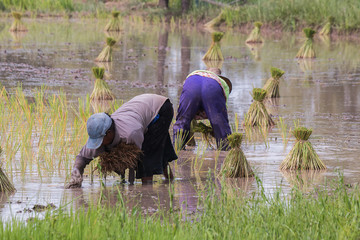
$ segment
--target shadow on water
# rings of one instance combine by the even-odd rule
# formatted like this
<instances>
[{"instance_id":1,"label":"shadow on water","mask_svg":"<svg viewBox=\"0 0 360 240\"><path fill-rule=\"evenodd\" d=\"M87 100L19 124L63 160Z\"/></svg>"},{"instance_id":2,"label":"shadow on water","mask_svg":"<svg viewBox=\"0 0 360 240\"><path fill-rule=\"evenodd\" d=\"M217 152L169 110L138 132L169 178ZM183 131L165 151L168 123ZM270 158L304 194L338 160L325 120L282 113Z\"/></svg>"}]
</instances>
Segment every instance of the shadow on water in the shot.
<instances>
[{"instance_id":1,"label":"shadow on water","mask_svg":"<svg viewBox=\"0 0 360 240\"><path fill-rule=\"evenodd\" d=\"M314 47L317 53L317 59L298 61L295 56L302 43L296 36L286 34L268 37L260 50L245 45L246 35L228 30L221 42L221 49L225 59L222 63L222 73L232 81L233 89L228 100L229 121L233 126L235 113L241 123L253 100L249 93L255 87L262 87L270 75L270 67L276 67L285 71L284 79L280 83L280 98L267 103L267 107L277 122L280 116L289 128L294 126L294 120L299 119L303 125L314 129L310 141L329 170L318 174L305 172L295 175L280 172L279 166L293 145L295 139L290 135L286 146L277 126L259 135L253 134L253 141L247 141L242 148L249 162L261 180L266 194L272 194L277 186L288 192L295 184L308 191L327 179L336 177L335 169L342 169L346 183L360 182L360 163L357 159L360 153L360 115L360 59L357 42L315 38ZM32 97L33 88L45 85L47 93L56 94L61 90L68 96L70 105L79 98L83 100L92 92L94 81L91 68L98 65L93 61L103 47L105 36L103 30L106 21L80 20L35 20L28 21L29 30L24 38L12 36L7 30L11 22L0 22L0 82L10 94L14 93L17 85L21 84L27 97ZM61 168L49 173L42 169L30 168L24 174L15 170L10 174L18 191L6 201L2 202L0 212L3 217L28 216L23 212L37 204L47 205L52 203L56 206L70 202L76 207L101 200L113 203L119 201L118 194L120 190L128 207L138 206L145 212L156 211L157 207L169 208L169 190L173 192L176 207L196 211L199 193L205 189L210 168L214 174L210 178L221 190L220 181L216 175L226 154L209 149L201 150L201 139L197 137L197 147L180 152L178 161L172 165L176 175L173 191L159 175L153 185L120 185L118 176L107 177L105 190L101 188L100 181L97 176L91 185L89 177L85 177L83 188L74 190L64 190L63 186L69 174L74 159L67 160L66 169ZM115 37L118 42L114 47L113 62L106 66L106 81L117 99L126 101L141 93L157 93L170 97L176 112L183 82L190 71L207 68L202 58L209 46L209 34L195 29L174 29L164 24L153 26L136 25L130 23L124 25L123 31ZM257 190L256 180L228 179L227 184L248 193ZM93 107L98 110L109 108L105 103L94 103ZM12 155L15 162L22 162L22 155L13 151ZM7 170L11 171L12 164L6 163ZM0 143L4 144L7 140L0 136Z\"/></svg>"}]
</instances>

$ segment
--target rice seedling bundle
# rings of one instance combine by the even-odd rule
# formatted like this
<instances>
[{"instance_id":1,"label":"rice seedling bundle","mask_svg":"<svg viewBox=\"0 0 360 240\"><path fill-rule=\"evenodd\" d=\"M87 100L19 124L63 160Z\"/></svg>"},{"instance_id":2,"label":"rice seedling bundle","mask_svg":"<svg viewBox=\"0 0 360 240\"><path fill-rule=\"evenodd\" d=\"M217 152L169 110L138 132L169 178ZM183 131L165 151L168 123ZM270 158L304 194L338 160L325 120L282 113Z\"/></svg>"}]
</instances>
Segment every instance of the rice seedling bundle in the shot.
<instances>
[{"instance_id":1,"label":"rice seedling bundle","mask_svg":"<svg viewBox=\"0 0 360 240\"><path fill-rule=\"evenodd\" d=\"M205 24L205 27L210 28L216 27L218 26L225 21L225 15L223 11L221 11L219 15L210 21Z\"/></svg>"},{"instance_id":2,"label":"rice seedling bundle","mask_svg":"<svg viewBox=\"0 0 360 240\"><path fill-rule=\"evenodd\" d=\"M121 29L121 25L119 17L120 12L118 11L112 11L112 14L111 12L112 17L110 21L109 21L105 27L105 31L114 31L119 32Z\"/></svg>"},{"instance_id":3,"label":"rice seedling bundle","mask_svg":"<svg viewBox=\"0 0 360 240\"><path fill-rule=\"evenodd\" d=\"M197 132L201 133L204 138L209 145L212 146L210 140L211 135L213 137L214 137L214 133L212 127L207 125L202 122L198 122L194 127L193 125L193 132Z\"/></svg>"},{"instance_id":4,"label":"rice seedling bundle","mask_svg":"<svg viewBox=\"0 0 360 240\"><path fill-rule=\"evenodd\" d=\"M303 127L297 127L292 132L296 139L295 144L280 166L280 170L295 170L299 169L304 170L322 170L327 168L320 159L311 144L308 140L312 133L312 129L310 129Z\"/></svg>"},{"instance_id":5,"label":"rice seedling bundle","mask_svg":"<svg viewBox=\"0 0 360 240\"><path fill-rule=\"evenodd\" d=\"M213 33L212 34L212 43L210 47L206 53L203 57L202 60L207 61L223 61L224 59L220 47L220 41L222 38L224 34L221 32L215 32Z\"/></svg>"},{"instance_id":6,"label":"rice seedling bundle","mask_svg":"<svg viewBox=\"0 0 360 240\"><path fill-rule=\"evenodd\" d=\"M93 91L90 97L90 100L112 100L115 98L104 79L103 81L104 73L105 69L103 68L98 67L94 67L93 66L92 71L96 79Z\"/></svg>"},{"instance_id":7,"label":"rice seedling bundle","mask_svg":"<svg viewBox=\"0 0 360 240\"><path fill-rule=\"evenodd\" d=\"M273 98L281 97L280 96L279 91L279 87L280 79L283 75L285 72L277 68L273 67L271 67L271 75L272 77L268 79L263 88L263 89L267 91L267 93L266 97Z\"/></svg>"},{"instance_id":8,"label":"rice seedling bundle","mask_svg":"<svg viewBox=\"0 0 360 240\"><path fill-rule=\"evenodd\" d=\"M14 186L10 181L5 173L2 169L1 164L0 167L0 193L4 193L7 194L15 192L16 190ZM0 157L2 153L2 148L0 146Z\"/></svg>"},{"instance_id":9,"label":"rice seedling bundle","mask_svg":"<svg viewBox=\"0 0 360 240\"><path fill-rule=\"evenodd\" d=\"M225 158L224 162L222 166L221 171L226 177L232 178L245 177L249 177L253 176L253 172L241 148L241 144L243 136L243 134L239 133L233 133L227 137L231 149Z\"/></svg>"},{"instance_id":10,"label":"rice seedling bundle","mask_svg":"<svg viewBox=\"0 0 360 240\"><path fill-rule=\"evenodd\" d=\"M246 43L262 43L263 41L263 40L260 33L262 24L261 22L255 22L254 24L254 28L251 32L247 39L246 38Z\"/></svg>"},{"instance_id":11,"label":"rice seedling bundle","mask_svg":"<svg viewBox=\"0 0 360 240\"><path fill-rule=\"evenodd\" d=\"M142 152L136 145L132 144L126 144L125 142L121 142L109 152L104 152L99 155L100 159L99 163L101 168L101 172L105 175L114 171L120 172L124 173L127 168L136 169L141 156Z\"/></svg>"},{"instance_id":12,"label":"rice seedling bundle","mask_svg":"<svg viewBox=\"0 0 360 240\"><path fill-rule=\"evenodd\" d=\"M95 61L100 62L111 62L112 60L112 49L114 45L116 42L117 41L110 37L107 37L106 39L106 43L107 45L105 47L98 56L95 60Z\"/></svg>"},{"instance_id":13,"label":"rice seedling bundle","mask_svg":"<svg viewBox=\"0 0 360 240\"><path fill-rule=\"evenodd\" d=\"M332 26L335 20L336 19L332 16L331 15L328 19L327 23L324 26L320 31L319 34L322 35L327 35L331 34L332 30Z\"/></svg>"},{"instance_id":14,"label":"rice seedling bundle","mask_svg":"<svg viewBox=\"0 0 360 240\"><path fill-rule=\"evenodd\" d=\"M316 31L310 28L304 28L303 31L304 32L307 39L305 41L303 45L298 52L296 56L296 58L315 58L316 56L315 52L313 48L313 38Z\"/></svg>"},{"instance_id":15,"label":"rice seedling bundle","mask_svg":"<svg viewBox=\"0 0 360 240\"><path fill-rule=\"evenodd\" d=\"M21 20L22 14L18 12L12 12L13 18L14 16L14 21L11 26L9 30L9 31L14 32L27 31L27 29L23 22Z\"/></svg>"},{"instance_id":16,"label":"rice seedling bundle","mask_svg":"<svg viewBox=\"0 0 360 240\"><path fill-rule=\"evenodd\" d=\"M250 107L245 117L244 124L246 126L261 126L263 127L272 126L275 124L271 117L268 113L263 102L267 94L267 91L263 89L258 88L254 88L253 91L252 96L254 101L253 102L250 106Z\"/></svg>"}]
</instances>

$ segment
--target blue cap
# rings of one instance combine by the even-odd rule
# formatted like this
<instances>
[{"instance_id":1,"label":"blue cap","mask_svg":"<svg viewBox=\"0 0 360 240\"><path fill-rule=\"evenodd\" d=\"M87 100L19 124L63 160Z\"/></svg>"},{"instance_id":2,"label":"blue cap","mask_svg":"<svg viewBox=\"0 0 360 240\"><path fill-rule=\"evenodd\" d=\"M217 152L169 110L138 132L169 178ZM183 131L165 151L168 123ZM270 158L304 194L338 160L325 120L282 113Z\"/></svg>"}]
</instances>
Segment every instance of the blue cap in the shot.
<instances>
[{"instance_id":1,"label":"blue cap","mask_svg":"<svg viewBox=\"0 0 360 240\"><path fill-rule=\"evenodd\" d=\"M88 142L87 140L86 147L89 149L96 149L100 147L103 141L104 136L106 135L106 131L111 127L112 121L112 120L107 114L103 113L97 113L90 116L90 117L87 121L87 130L89 137Z\"/></svg>"}]
</instances>

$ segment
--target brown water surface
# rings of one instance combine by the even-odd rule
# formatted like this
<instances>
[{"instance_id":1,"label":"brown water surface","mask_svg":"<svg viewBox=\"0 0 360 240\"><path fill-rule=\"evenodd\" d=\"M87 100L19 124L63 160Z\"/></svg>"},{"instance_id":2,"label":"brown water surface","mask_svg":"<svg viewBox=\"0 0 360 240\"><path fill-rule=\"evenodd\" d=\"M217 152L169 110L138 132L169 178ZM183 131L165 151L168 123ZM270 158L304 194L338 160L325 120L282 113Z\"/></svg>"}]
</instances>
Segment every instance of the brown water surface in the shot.
<instances>
[{"instance_id":1,"label":"brown water surface","mask_svg":"<svg viewBox=\"0 0 360 240\"><path fill-rule=\"evenodd\" d=\"M267 105L275 120L282 117L288 126L294 127L293 121L299 119L301 124L314 130L310 140L318 154L328 168L325 172L302 172L298 178L295 174L279 172L279 166L293 145L293 137L286 145L278 127L271 128L266 145L263 141L247 142L243 143L243 151L262 183L266 193L271 194L278 186L287 192L302 179L301 188L306 191L323 184L325 180L335 178L340 170L347 183L358 183L360 178L360 65L359 42L354 42L315 38L314 47L317 55L316 59L299 61L294 58L304 39L291 34L264 36L265 42L260 46L251 46L244 43L247 36L236 32L225 32L221 47L225 60L222 65L222 73L233 82L233 91L228 99L229 119L233 126L236 114L242 121L252 101L250 93L253 87L262 87L270 74L270 66L285 70L284 80L280 83L280 98ZM97 65L94 60L103 48L106 35L102 30L106 21L88 20L25 20L29 30L26 34L12 34L8 32L11 22L0 19L0 82L11 93L17 85L22 84L24 91L31 97L31 89L45 85L49 93L57 93L60 89L74 102L92 92L94 80L90 69ZM103 65L108 71L108 83L115 96L126 101L141 93L156 93L168 96L177 109L183 81L191 71L205 68L202 58L211 43L211 33L200 29L174 29L161 24L156 27L129 23L125 24L122 32L116 36L118 42L114 50L112 63ZM122 193L128 206L137 206L147 213L155 212L159 208L169 208L170 184L158 176L154 185L142 185L138 182L134 185L120 185L118 177L108 177L103 190L98 177L91 185L90 177L85 177L82 189L63 189L66 173L70 168L41 176L37 173L22 174L18 172L11 173L17 192L9 197L3 196L0 206L0 213L3 219L14 217L25 219L33 214L43 214L30 211L35 204L47 205L52 202L56 207L72 201L71 206L79 206L97 202L101 195L112 204L118 202L118 189ZM198 147L180 152L178 162L172 165L176 176L173 189L175 208L181 207L190 213L197 210L198 194L207 187L207 178L219 187L221 181L212 174L209 179L207 170L212 169L217 174L226 153ZM252 178L247 180L241 179L230 183L246 192L256 191L257 181Z\"/></svg>"}]
</instances>

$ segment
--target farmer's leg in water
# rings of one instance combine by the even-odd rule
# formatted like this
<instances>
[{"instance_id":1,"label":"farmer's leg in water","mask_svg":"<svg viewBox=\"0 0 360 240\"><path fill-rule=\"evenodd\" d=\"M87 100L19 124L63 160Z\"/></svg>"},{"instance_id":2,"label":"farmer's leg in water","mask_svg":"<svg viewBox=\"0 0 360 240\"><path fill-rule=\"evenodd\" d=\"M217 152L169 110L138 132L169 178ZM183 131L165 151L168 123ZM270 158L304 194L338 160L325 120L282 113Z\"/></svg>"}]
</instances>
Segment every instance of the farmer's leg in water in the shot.
<instances>
[{"instance_id":1,"label":"farmer's leg in water","mask_svg":"<svg viewBox=\"0 0 360 240\"><path fill-rule=\"evenodd\" d=\"M174 111L173 110L172 104L168 99L159 110L159 117L157 121L149 126L147 131L144 136L144 141L142 147L143 155L141 160L138 164L138 168L136 172L136 178L141 178L144 184L151 181L154 174L164 174L164 170L166 170L169 162L170 162L178 158L172 145L169 133L169 127L171 123L173 116Z\"/></svg>"},{"instance_id":2,"label":"farmer's leg in water","mask_svg":"<svg viewBox=\"0 0 360 240\"><path fill-rule=\"evenodd\" d=\"M204 82L201 95L204 109L213 129L217 144L217 147L223 149L221 150L225 150L228 148L227 137L231 132L231 130L228 119L228 115L226 105L226 100L222 89L219 84L215 81L211 79L206 78Z\"/></svg>"},{"instance_id":3,"label":"farmer's leg in water","mask_svg":"<svg viewBox=\"0 0 360 240\"><path fill-rule=\"evenodd\" d=\"M202 76L195 75L188 77L185 82L183 88L180 98L179 108L178 109L176 118L176 122L173 127L174 141L181 130L185 132L183 133L189 135L191 121L193 120L196 114L201 107L201 96ZM190 136L186 136L181 146L182 148L188 141Z\"/></svg>"}]
</instances>

